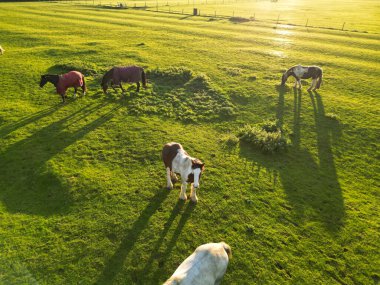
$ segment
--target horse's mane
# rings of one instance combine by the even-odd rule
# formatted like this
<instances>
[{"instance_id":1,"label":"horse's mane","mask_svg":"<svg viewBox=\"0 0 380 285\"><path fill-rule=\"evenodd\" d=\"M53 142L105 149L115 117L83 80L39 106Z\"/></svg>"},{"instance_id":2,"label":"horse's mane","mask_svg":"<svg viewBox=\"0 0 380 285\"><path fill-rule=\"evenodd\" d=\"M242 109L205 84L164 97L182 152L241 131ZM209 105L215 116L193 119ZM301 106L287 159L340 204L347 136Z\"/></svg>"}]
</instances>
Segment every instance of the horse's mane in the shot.
<instances>
[{"instance_id":1,"label":"horse's mane","mask_svg":"<svg viewBox=\"0 0 380 285\"><path fill-rule=\"evenodd\" d=\"M103 75L105 76L103 76L101 84L104 85L108 83L108 82L112 77L114 69L114 67L112 68Z\"/></svg>"}]
</instances>

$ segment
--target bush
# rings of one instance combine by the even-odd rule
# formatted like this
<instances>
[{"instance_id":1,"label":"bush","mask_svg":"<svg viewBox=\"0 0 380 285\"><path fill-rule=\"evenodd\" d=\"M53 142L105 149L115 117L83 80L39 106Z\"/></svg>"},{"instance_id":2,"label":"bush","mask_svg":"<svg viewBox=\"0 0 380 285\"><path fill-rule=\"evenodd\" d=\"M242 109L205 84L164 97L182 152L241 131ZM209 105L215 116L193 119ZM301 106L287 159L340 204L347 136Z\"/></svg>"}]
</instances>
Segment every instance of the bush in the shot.
<instances>
[{"instance_id":1,"label":"bush","mask_svg":"<svg viewBox=\"0 0 380 285\"><path fill-rule=\"evenodd\" d=\"M259 149L265 153L271 153L278 152L286 150L290 140L286 136L286 131L280 127L278 121L267 121L262 124L252 126L250 125L246 125L238 130L237 136L241 141L245 142L254 147Z\"/></svg>"},{"instance_id":2,"label":"bush","mask_svg":"<svg viewBox=\"0 0 380 285\"><path fill-rule=\"evenodd\" d=\"M239 138L234 134L227 134L221 138L221 142L227 146L227 147L231 148L236 146L239 142Z\"/></svg>"},{"instance_id":3,"label":"bush","mask_svg":"<svg viewBox=\"0 0 380 285\"><path fill-rule=\"evenodd\" d=\"M91 63L84 63L79 61L75 61L65 62L65 61L50 67L48 71L50 73L65 73L73 70L78 71L82 73L86 76L93 75L97 74L99 71L96 65Z\"/></svg>"},{"instance_id":4,"label":"bush","mask_svg":"<svg viewBox=\"0 0 380 285\"><path fill-rule=\"evenodd\" d=\"M188 81L192 78L193 74L192 70L182 67L168 67L170 68L163 69L157 68L153 70L148 71L148 77L158 79L168 79L181 82L184 83Z\"/></svg>"}]
</instances>

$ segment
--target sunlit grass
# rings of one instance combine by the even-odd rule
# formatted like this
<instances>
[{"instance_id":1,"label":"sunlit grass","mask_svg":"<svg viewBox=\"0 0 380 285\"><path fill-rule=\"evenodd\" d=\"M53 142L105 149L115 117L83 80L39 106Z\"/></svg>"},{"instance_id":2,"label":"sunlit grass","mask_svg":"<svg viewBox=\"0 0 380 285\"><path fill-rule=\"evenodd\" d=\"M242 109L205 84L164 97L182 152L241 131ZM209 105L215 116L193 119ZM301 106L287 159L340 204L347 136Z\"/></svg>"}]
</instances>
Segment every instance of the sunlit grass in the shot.
<instances>
[{"instance_id":1,"label":"sunlit grass","mask_svg":"<svg viewBox=\"0 0 380 285\"><path fill-rule=\"evenodd\" d=\"M329 2L329 9L318 9L308 1L288 2L250 1L225 3L217 6L228 15L242 11L247 18L256 9L256 16L275 21L234 23L226 19L217 19L130 9L109 9L87 5L65 3L0 3L0 43L7 51L0 59L1 71L0 105L0 265L0 284L78 284L159 284L172 274L180 262L202 243L224 240L232 246L233 256L223 284L369 284L378 282L379 252L378 169L377 165L379 96L379 35L375 33L377 4L366 0L360 12L350 1L341 9L337 2ZM206 171L202 178L198 205L178 202L179 186L169 193L165 188L165 172L160 157L161 146L168 141L178 141L193 155L206 162ZM287 127L291 145L284 153L267 155L238 141L237 130L245 125L259 125L269 120ZM99 86L101 75L112 65L139 64L148 72L148 89L135 93L135 86L125 85L129 92L104 95ZM51 84L40 90L38 83L41 73L63 71L68 66L85 71L89 89L87 96L74 100L70 89L68 104L62 105ZM318 93L306 93L310 80L304 81L301 93L292 89L292 79L284 89L279 87L282 71L298 63L320 65L324 71L324 83ZM329 27L338 27L349 16L356 25L345 24L347 29L361 29L367 33L289 26L287 22L303 24L307 16L305 8L315 16L308 24L319 26L320 19ZM201 10L214 8L209 1ZM280 24L276 22L280 10Z\"/></svg>"}]
</instances>

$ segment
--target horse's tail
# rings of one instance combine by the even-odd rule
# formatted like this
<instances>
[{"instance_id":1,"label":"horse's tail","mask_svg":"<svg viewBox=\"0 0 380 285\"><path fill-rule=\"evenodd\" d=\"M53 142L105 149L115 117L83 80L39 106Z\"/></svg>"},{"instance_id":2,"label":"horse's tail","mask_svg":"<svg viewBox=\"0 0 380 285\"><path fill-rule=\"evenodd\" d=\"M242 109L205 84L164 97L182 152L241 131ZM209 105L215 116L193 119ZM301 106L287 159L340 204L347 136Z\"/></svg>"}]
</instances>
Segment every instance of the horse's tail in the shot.
<instances>
[{"instance_id":1,"label":"horse's tail","mask_svg":"<svg viewBox=\"0 0 380 285\"><path fill-rule=\"evenodd\" d=\"M320 75L318 79L319 79L317 83L317 84L316 88L319 89L322 83L323 72L321 68L320 73Z\"/></svg>"},{"instance_id":2,"label":"horse's tail","mask_svg":"<svg viewBox=\"0 0 380 285\"><path fill-rule=\"evenodd\" d=\"M87 87L85 81L84 75L82 75L82 81L83 83L82 88L83 92L87 92Z\"/></svg>"},{"instance_id":3,"label":"horse's tail","mask_svg":"<svg viewBox=\"0 0 380 285\"><path fill-rule=\"evenodd\" d=\"M142 78L142 83L144 88L146 88L146 75L144 70L143 69L141 74Z\"/></svg>"}]
</instances>

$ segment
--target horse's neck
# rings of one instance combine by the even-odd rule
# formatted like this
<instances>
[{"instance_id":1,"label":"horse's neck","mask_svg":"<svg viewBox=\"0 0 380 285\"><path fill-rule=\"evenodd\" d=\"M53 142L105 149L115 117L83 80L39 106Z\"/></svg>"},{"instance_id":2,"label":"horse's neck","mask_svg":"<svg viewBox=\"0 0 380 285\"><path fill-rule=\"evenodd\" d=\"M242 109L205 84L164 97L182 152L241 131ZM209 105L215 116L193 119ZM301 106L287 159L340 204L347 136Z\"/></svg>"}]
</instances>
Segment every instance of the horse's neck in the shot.
<instances>
[{"instance_id":1,"label":"horse's neck","mask_svg":"<svg viewBox=\"0 0 380 285\"><path fill-rule=\"evenodd\" d=\"M48 81L54 85L54 86L58 86L57 85L59 81L59 76L57 75L51 75L53 76L49 76Z\"/></svg>"},{"instance_id":2,"label":"horse's neck","mask_svg":"<svg viewBox=\"0 0 380 285\"><path fill-rule=\"evenodd\" d=\"M173 160L172 166L174 171L177 172L185 172L190 173L192 169L191 167L192 165L192 158L186 154L187 153L183 150L178 150L178 152L176 156Z\"/></svg>"},{"instance_id":3,"label":"horse's neck","mask_svg":"<svg viewBox=\"0 0 380 285\"><path fill-rule=\"evenodd\" d=\"M112 69L105 73L105 75L104 75L102 80L102 84L108 84L108 83L112 78L113 80L113 76L114 68L112 68Z\"/></svg>"}]
</instances>

